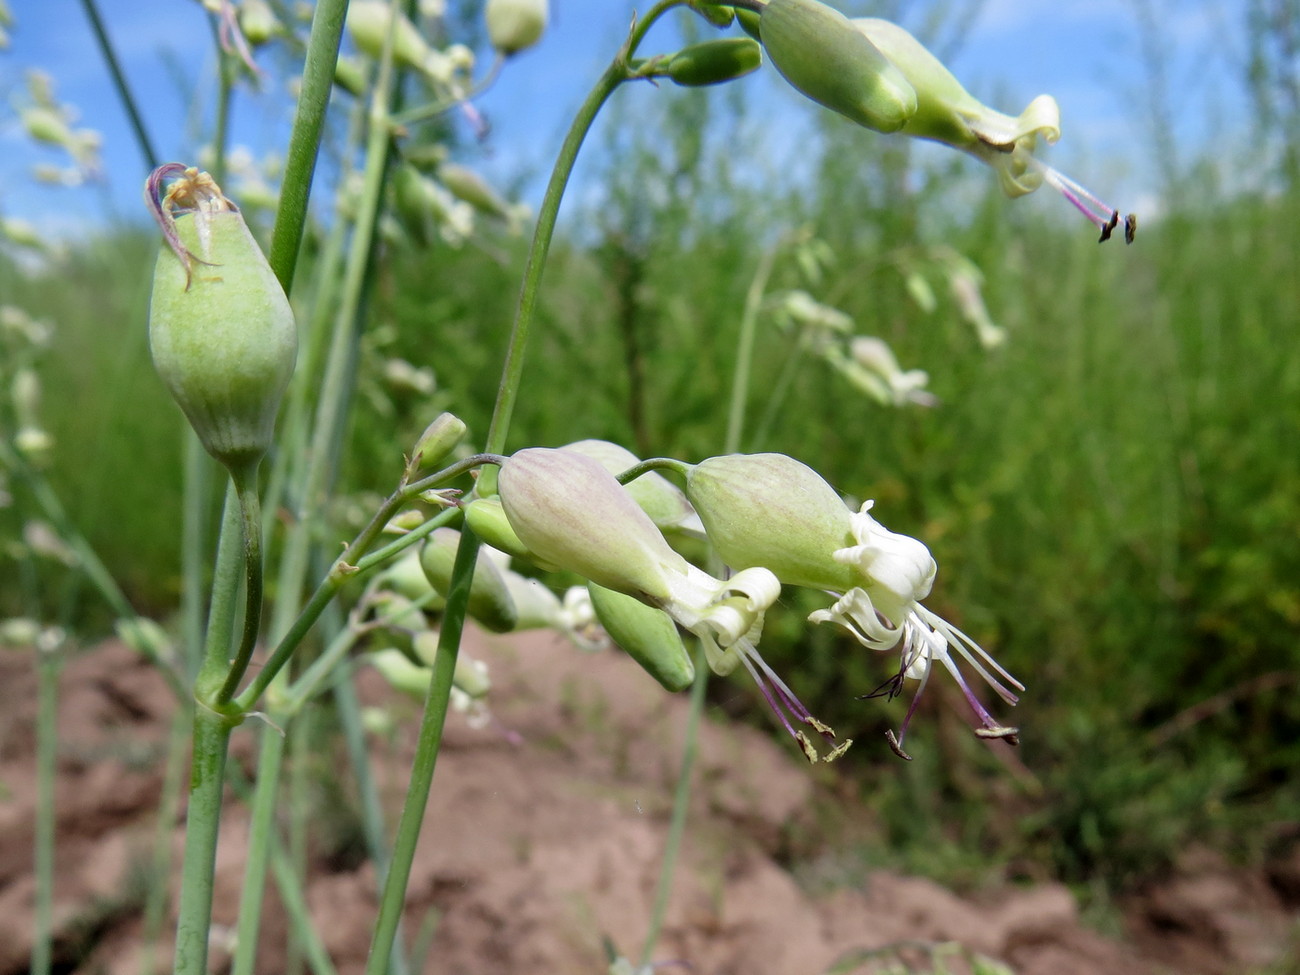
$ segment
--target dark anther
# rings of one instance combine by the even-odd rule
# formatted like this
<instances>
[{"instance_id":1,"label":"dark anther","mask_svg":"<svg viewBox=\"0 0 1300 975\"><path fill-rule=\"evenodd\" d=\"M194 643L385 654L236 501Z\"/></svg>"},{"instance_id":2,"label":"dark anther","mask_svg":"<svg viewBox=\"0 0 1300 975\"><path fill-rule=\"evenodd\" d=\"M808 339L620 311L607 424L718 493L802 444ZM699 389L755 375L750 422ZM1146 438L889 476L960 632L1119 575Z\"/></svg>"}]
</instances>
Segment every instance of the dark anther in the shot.
<instances>
[{"instance_id":1,"label":"dark anther","mask_svg":"<svg viewBox=\"0 0 1300 975\"><path fill-rule=\"evenodd\" d=\"M902 670L885 681L870 693L857 696L857 700L872 699L883 697L890 700L902 693L905 675Z\"/></svg>"},{"instance_id":2,"label":"dark anther","mask_svg":"<svg viewBox=\"0 0 1300 975\"><path fill-rule=\"evenodd\" d=\"M912 757L904 751L898 739L892 729L886 732L885 736L892 751L899 757L907 761L913 761Z\"/></svg>"},{"instance_id":3,"label":"dark anther","mask_svg":"<svg viewBox=\"0 0 1300 975\"><path fill-rule=\"evenodd\" d=\"M1132 244L1136 235L1137 225L1137 215L1129 213L1124 220L1124 233L1126 244Z\"/></svg>"},{"instance_id":4,"label":"dark anther","mask_svg":"<svg viewBox=\"0 0 1300 975\"><path fill-rule=\"evenodd\" d=\"M1110 239L1119 222L1119 212L1113 210L1109 220L1102 228L1099 243L1104 242Z\"/></svg>"}]
</instances>

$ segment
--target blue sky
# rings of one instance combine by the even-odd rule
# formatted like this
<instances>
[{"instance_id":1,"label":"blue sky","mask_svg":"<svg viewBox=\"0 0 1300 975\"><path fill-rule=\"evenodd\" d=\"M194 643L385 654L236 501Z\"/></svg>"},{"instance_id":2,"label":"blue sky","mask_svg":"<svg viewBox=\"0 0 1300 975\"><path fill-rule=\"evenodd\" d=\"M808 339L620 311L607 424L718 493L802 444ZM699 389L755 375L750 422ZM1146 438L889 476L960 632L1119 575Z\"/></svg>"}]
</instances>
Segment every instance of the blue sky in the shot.
<instances>
[{"instance_id":1,"label":"blue sky","mask_svg":"<svg viewBox=\"0 0 1300 975\"><path fill-rule=\"evenodd\" d=\"M1168 52L1170 108L1179 144L1188 154L1208 143L1210 135L1243 117L1244 37L1240 4L1197 0L986 0L949 64L971 93L1014 115L1036 94L1052 93L1062 108L1064 136L1049 158L1117 206L1150 217L1156 208L1157 173L1150 151L1143 93L1146 79L1136 12L1144 4L1160 16L1159 40ZM21 217L55 233L116 218L141 219L140 192L144 170L80 6L70 0L8 0L15 20L8 51L0 51L0 91L7 97L0 111L0 215ZM476 103L493 122L493 137L474 162L500 178L536 171L554 155L565 125L583 94L613 53L637 5L626 0L559 0L542 45L515 58L495 88ZM101 0L101 11L161 154L191 162L205 114L192 107L211 105L211 33L197 0ZM24 71L37 66L54 76L59 100L76 106L84 124L104 133L104 180L77 190L39 186L28 176L32 163L58 161L58 153L34 145L24 134L12 106L25 100ZM244 95L235 104L234 141L260 155L283 145L291 110L288 99ZM768 66L743 82L783 124L772 128L774 144L817 110L777 81ZM661 26L649 35L646 53L675 49L675 30ZM620 98L672 98L670 87L656 91L643 84ZM920 20L929 4L904 3L904 25ZM525 192L540 195L536 180Z\"/></svg>"}]
</instances>

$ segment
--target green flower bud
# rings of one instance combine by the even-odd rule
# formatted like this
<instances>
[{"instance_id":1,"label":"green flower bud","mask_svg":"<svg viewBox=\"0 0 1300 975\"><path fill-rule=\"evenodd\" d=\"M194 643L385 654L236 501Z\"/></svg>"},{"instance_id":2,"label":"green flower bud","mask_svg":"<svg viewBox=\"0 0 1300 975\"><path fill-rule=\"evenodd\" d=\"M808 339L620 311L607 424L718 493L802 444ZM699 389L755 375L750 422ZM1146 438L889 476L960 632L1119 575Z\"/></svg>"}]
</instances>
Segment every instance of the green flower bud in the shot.
<instances>
[{"instance_id":1,"label":"green flower bud","mask_svg":"<svg viewBox=\"0 0 1300 975\"><path fill-rule=\"evenodd\" d=\"M694 511L681 491L658 472L651 471L624 485L624 489L660 529L698 526ZM640 463L640 459L626 448L608 441L590 439L571 443L559 449L580 454L595 460L609 473L617 476Z\"/></svg>"},{"instance_id":2,"label":"green flower bud","mask_svg":"<svg viewBox=\"0 0 1300 975\"><path fill-rule=\"evenodd\" d=\"M712 85L737 79L756 70L762 62L762 50L759 44L746 36L711 40L689 46L673 56L667 66L668 77L678 85L695 87Z\"/></svg>"},{"instance_id":3,"label":"green flower bud","mask_svg":"<svg viewBox=\"0 0 1300 975\"><path fill-rule=\"evenodd\" d=\"M416 26L405 16L398 11L393 38L393 59L398 65L422 72L432 80L446 84L455 70L445 54L432 48ZM357 47L369 57L380 58L395 9L384 0L354 0L349 5L347 13L347 27Z\"/></svg>"},{"instance_id":4,"label":"green flower bud","mask_svg":"<svg viewBox=\"0 0 1300 975\"><path fill-rule=\"evenodd\" d=\"M690 0L689 6L713 25L720 28L728 27L734 21L737 11L730 6L720 5L702 0Z\"/></svg>"},{"instance_id":5,"label":"green flower bud","mask_svg":"<svg viewBox=\"0 0 1300 975\"><path fill-rule=\"evenodd\" d=\"M547 564L575 573L601 586L661 604L670 600L672 589L669 574L686 576L686 562L670 548L657 528L632 497L598 461L572 451L535 448L518 451L502 465L498 478L501 502L515 532L528 549Z\"/></svg>"},{"instance_id":6,"label":"green flower bud","mask_svg":"<svg viewBox=\"0 0 1300 975\"><path fill-rule=\"evenodd\" d=\"M548 19L548 0L487 0L485 12L489 38L494 48L508 57L537 43L546 27Z\"/></svg>"},{"instance_id":7,"label":"green flower bud","mask_svg":"<svg viewBox=\"0 0 1300 975\"><path fill-rule=\"evenodd\" d=\"M73 134L64 116L57 111L46 107L35 106L20 110L20 119L29 136L42 143L60 146L70 146L74 140Z\"/></svg>"},{"instance_id":8,"label":"green flower bud","mask_svg":"<svg viewBox=\"0 0 1300 975\"><path fill-rule=\"evenodd\" d=\"M448 412L444 412L432 421L416 442L412 457L413 466L417 470L432 467L445 459L464 437L467 431L467 425L461 419Z\"/></svg>"},{"instance_id":9,"label":"green flower bud","mask_svg":"<svg viewBox=\"0 0 1300 975\"><path fill-rule=\"evenodd\" d=\"M445 601L432 586L422 568L418 551L413 547L408 549L381 572L377 580L380 587L398 594L412 601L420 601L423 608L433 610L441 608Z\"/></svg>"},{"instance_id":10,"label":"green flower bud","mask_svg":"<svg viewBox=\"0 0 1300 975\"><path fill-rule=\"evenodd\" d=\"M611 639L669 691L677 692L691 685L694 678L694 666L673 620L664 612L649 606L632 597L589 583L587 587L598 618Z\"/></svg>"},{"instance_id":11,"label":"green flower bud","mask_svg":"<svg viewBox=\"0 0 1300 975\"><path fill-rule=\"evenodd\" d=\"M902 73L840 12L815 0L769 0L760 16L760 36L771 62L793 87L817 102L866 127L885 133L900 130L917 109L917 95Z\"/></svg>"},{"instance_id":12,"label":"green flower bud","mask_svg":"<svg viewBox=\"0 0 1300 975\"><path fill-rule=\"evenodd\" d=\"M366 89L366 77L363 69L356 59L340 56L336 62L334 76L336 85L354 96L360 97Z\"/></svg>"},{"instance_id":13,"label":"green flower bud","mask_svg":"<svg viewBox=\"0 0 1300 975\"><path fill-rule=\"evenodd\" d=\"M393 688L422 700L427 693L432 677L432 672L429 668L417 665L398 649L389 647L369 654L365 658Z\"/></svg>"},{"instance_id":14,"label":"green flower bud","mask_svg":"<svg viewBox=\"0 0 1300 975\"><path fill-rule=\"evenodd\" d=\"M159 374L188 419L206 450L232 472L254 468L271 445L276 413L295 364L297 339L293 313L280 285L239 212L207 174L170 163L156 170L148 182L148 197L167 238L156 263L150 309L149 337L152 357ZM167 176L180 176L160 204L156 195Z\"/></svg>"},{"instance_id":15,"label":"green flower bud","mask_svg":"<svg viewBox=\"0 0 1300 975\"><path fill-rule=\"evenodd\" d=\"M517 612L501 573L493 562L488 548L479 548L470 594L468 613L490 631L499 633L513 630L517 621ZM460 540L460 533L450 528L440 528L431 534L421 549L420 564L430 584L445 597L450 594L453 567Z\"/></svg>"},{"instance_id":16,"label":"green flower bud","mask_svg":"<svg viewBox=\"0 0 1300 975\"><path fill-rule=\"evenodd\" d=\"M515 210L480 174L467 167L452 163L444 163L438 167L437 176L446 188L456 197L484 213L504 219L513 219Z\"/></svg>"},{"instance_id":17,"label":"green flower bud","mask_svg":"<svg viewBox=\"0 0 1300 975\"><path fill-rule=\"evenodd\" d=\"M543 568L551 568L543 563L539 563L537 558L519 538L512 527L499 498L476 498L464 507L466 523L485 544L514 556L531 561Z\"/></svg>"},{"instance_id":18,"label":"green flower bud","mask_svg":"<svg viewBox=\"0 0 1300 975\"><path fill-rule=\"evenodd\" d=\"M759 13L743 8L735 8L737 22L745 33L755 40L761 42L760 17Z\"/></svg>"},{"instance_id":19,"label":"green flower bud","mask_svg":"<svg viewBox=\"0 0 1300 975\"><path fill-rule=\"evenodd\" d=\"M832 553L854 544L851 528L851 513L834 489L812 469L787 455L770 453L749 455L735 454L709 458L688 471L686 493L703 521L708 536L724 561L735 569L764 566L786 584L843 592L858 584L850 567L833 560Z\"/></svg>"},{"instance_id":20,"label":"green flower bud","mask_svg":"<svg viewBox=\"0 0 1300 975\"><path fill-rule=\"evenodd\" d=\"M480 699L486 696L490 688L486 664L462 650L457 657L457 662L453 677L453 686L471 699ZM431 669L434 665L439 652L439 638L437 633L427 632L418 636L415 642L415 655Z\"/></svg>"},{"instance_id":21,"label":"green flower bud","mask_svg":"<svg viewBox=\"0 0 1300 975\"><path fill-rule=\"evenodd\" d=\"M16 617L0 620L0 646L14 648L27 649L35 645L41 635L41 627L36 621L23 617Z\"/></svg>"},{"instance_id":22,"label":"green flower bud","mask_svg":"<svg viewBox=\"0 0 1300 975\"><path fill-rule=\"evenodd\" d=\"M239 26L248 42L255 47L264 44L280 32L281 26L265 0L242 0L239 9Z\"/></svg>"}]
</instances>

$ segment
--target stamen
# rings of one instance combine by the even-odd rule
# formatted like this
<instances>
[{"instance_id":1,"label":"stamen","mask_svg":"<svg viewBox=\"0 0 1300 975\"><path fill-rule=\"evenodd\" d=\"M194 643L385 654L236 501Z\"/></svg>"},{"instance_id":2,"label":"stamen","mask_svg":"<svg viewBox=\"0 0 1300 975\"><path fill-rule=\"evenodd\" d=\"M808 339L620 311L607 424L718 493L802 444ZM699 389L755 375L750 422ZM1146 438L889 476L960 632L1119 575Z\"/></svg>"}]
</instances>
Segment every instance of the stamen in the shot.
<instances>
[{"instance_id":1,"label":"stamen","mask_svg":"<svg viewBox=\"0 0 1300 975\"><path fill-rule=\"evenodd\" d=\"M1101 230L1099 242L1104 242L1110 239L1120 222L1121 217L1119 211L1099 199L1080 184L1062 173L1031 156L1026 161L1028 165L1041 174L1045 182L1059 193L1097 227ZM1123 217L1125 242L1131 244L1136 234L1137 220L1132 213Z\"/></svg>"}]
</instances>

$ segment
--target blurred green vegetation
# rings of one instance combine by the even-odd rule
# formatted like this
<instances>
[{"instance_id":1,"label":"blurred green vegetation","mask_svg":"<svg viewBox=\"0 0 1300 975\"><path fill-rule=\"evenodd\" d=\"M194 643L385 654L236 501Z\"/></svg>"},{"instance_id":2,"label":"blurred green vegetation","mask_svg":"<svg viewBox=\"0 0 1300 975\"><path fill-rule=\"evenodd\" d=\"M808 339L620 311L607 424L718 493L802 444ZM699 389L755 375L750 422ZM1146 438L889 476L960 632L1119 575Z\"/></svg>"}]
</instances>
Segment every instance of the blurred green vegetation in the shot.
<instances>
[{"instance_id":1,"label":"blurred green vegetation","mask_svg":"<svg viewBox=\"0 0 1300 975\"><path fill-rule=\"evenodd\" d=\"M890 842L863 856L974 883L992 870L1120 890L1165 868L1193 842L1257 859L1288 839L1300 801L1300 649L1300 450L1300 358L1291 353L1300 307L1300 191L1229 192L1193 175L1132 246L1097 246L1087 227L1054 202L1009 204L971 163L944 160L913 179L908 145L827 121L809 181L738 167L754 134L745 114L694 93L672 92L653 145L608 121L599 194L566 207L511 439L516 447L603 436L648 454L698 459L720 450L743 297L766 249L807 227L835 254L814 293L853 316L859 332L887 338L904 366L928 369L938 408L890 410L869 402L813 357L796 361L789 391L759 449L785 451L814 466L848 496L874 499L884 524L927 541L942 568L928 606L973 636L1028 686L1018 709L996 712L1023 729L1019 751L975 739L959 692L935 679L908 740L915 762L900 764L883 742L908 702L863 701L897 666L826 628L810 631L801 621L821 601L793 591L769 621L762 653L818 715L858 741L841 770L866 793ZM77 521L143 609L173 606L178 574L180 419L148 365L144 323L154 243L150 234L124 230L90 242L40 273L0 264L6 299L57 325L55 346L43 363L47 418L58 445L51 474ZM390 330L364 363L345 470L348 491L386 490L434 406L456 410L479 439L486 431L522 268L523 242L501 235L473 247L386 245L371 299L374 322ZM985 351L934 274L935 310L918 309L898 269L939 244L955 249L982 270L988 307L1009 340ZM792 339L764 321L748 400L751 432L793 355ZM385 356L435 371L435 395L381 396ZM758 696L737 680L716 682L715 701L766 724ZM769 290L808 286L797 265L780 251ZM92 629L104 621L88 606L83 621Z\"/></svg>"}]
</instances>

